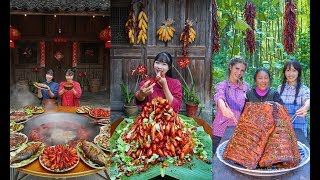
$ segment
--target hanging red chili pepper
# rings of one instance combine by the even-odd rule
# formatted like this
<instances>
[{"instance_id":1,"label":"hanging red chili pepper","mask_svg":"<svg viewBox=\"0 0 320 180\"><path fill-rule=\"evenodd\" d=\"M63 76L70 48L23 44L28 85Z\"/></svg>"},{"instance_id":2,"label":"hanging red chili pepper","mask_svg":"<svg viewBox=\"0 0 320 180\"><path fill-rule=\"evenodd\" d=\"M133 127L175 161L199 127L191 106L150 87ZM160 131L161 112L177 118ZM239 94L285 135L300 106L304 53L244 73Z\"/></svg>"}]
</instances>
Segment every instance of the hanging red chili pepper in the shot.
<instances>
[{"instance_id":1,"label":"hanging red chili pepper","mask_svg":"<svg viewBox=\"0 0 320 180\"><path fill-rule=\"evenodd\" d=\"M246 35L245 42L246 48L252 56L253 52L254 54L256 42L255 39L255 35L254 31L255 29L254 22L256 15L256 6L251 3L250 1L246 1L244 8L244 15L246 23L252 28L246 30Z\"/></svg>"},{"instance_id":2,"label":"hanging red chili pepper","mask_svg":"<svg viewBox=\"0 0 320 180\"><path fill-rule=\"evenodd\" d=\"M290 1L286 1L286 4L284 14L284 27L282 35L283 35L283 39L284 49L288 54L292 54L294 52L295 44L295 34L297 27L296 12L296 8L293 0L288 0Z\"/></svg>"},{"instance_id":3,"label":"hanging red chili pepper","mask_svg":"<svg viewBox=\"0 0 320 180\"><path fill-rule=\"evenodd\" d=\"M217 19L217 7L216 2L217 1L213 0L212 7L212 26L213 42L213 52L216 53L218 52L220 47L219 38L219 25Z\"/></svg>"}]
</instances>

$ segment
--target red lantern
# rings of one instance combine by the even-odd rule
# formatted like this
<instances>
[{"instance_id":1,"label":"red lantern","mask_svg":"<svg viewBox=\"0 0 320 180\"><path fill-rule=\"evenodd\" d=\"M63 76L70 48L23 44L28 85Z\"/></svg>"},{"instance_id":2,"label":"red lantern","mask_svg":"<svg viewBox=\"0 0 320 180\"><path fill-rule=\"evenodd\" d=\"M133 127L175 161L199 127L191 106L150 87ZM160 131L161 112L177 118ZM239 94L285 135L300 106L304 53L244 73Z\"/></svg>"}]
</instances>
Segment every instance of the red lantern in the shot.
<instances>
[{"instance_id":1,"label":"red lantern","mask_svg":"<svg viewBox=\"0 0 320 180\"><path fill-rule=\"evenodd\" d=\"M110 48L111 44L111 28L109 25L107 28L102 30L99 35L100 39L104 41L106 41L105 46L105 48Z\"/></svg>"},{"instance_id":2,"label":"red lantern","mask_svg":"<svg viewBox=\"0 0 320 180\"><path fill-rule=\"evenodd\" d=\"M14 48L14 41L20 40L21 36L21 33L15 28L11 26L10 27L10 47Z\"/></svg>"},{"instance_id":3,"label":"red lantern","mask_svg":"<svg viewBox=\"0 0 320 180\"><path fill-rule=\"evenodd\" d=\"M111 41L107 41L105 44L105 48L110 48L111 46Z\"/></svg>"},{"instance_id":4,"label":"red lantern","mask_svg":"<svg viewBox=\"0 0 320 180\"><path fill-rule=\"evenodd\" d=\"M15 47L13 46L15 46L13 41L11 39L10 41L10 47L13 48Z\"/></svg>"}]
</instances>

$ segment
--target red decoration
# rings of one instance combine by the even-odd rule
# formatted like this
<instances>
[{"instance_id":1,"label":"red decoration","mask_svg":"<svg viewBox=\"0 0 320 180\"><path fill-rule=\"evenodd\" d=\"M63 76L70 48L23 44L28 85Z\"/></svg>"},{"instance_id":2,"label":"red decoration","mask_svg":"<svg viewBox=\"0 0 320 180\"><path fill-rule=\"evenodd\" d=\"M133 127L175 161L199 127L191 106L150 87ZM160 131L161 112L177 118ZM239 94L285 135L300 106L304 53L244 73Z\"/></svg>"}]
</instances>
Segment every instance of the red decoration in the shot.
<instances>
[{"instance_id":1,"label":"red decoration","mask_svg":"<svg viewBox=\"0 0 320 180\"><path fill-rule=\"evenodd\" d=\"M111 46L111 28L109 25L107 28L102 30L99 35L100 39L106 41L105 46L105 48L110 48Z\"/></svg>"},{"instance_id":2,"label":"red decoration","mask_svg":"<svg viewBox=\"0 0 320 180\"><path fill-rule=\"evenodd\" d=\"M40 43L40 67L45 67L45 43L46 42L42 41Z\"/></svg>"},{"instance_id":3,"label":"red decoration","mask_svg":"<svg viewBox=\"0 0 320 180\"><path fill-rule=\"evenodd\" d=\"M52 40L56 43L66 43L67 42L67 38L63 37L56 37Z\"/></svg>"},{"instance_id":4,"label":"red decoration","mask_svg":"<svg viewBox=\"0 0 320 180\"><path fill-rule=\"evenodd\" d=\"M72 67L76 67L77 65L77 55L78 43L77 42L73 42L72 55Z\"/></svg>"},{"instance_id":5,"label":"red decoration","mask_svg":"<svg viewBox=\"0 0 320 180\"><path fill-rule=\"evenodd\" d=\"M287 0L286 3L284 14L284 23L283 34L282 32L283 39L284 49L287 54L293 54L296 46L295 41L295 35L297 28L297 22L296 15L297 17L296 7L294 3L294 0Z\"/></svg>"},{"instance_id":6,"label":"red decoration","mask_svg":"<svg viewBox=\"0 0 320 180\"><path fill-rule=\"evenodd\" d=\"M187 57L181 57L183 58L179 58L177 63L179 67L184 68L185 68L189 65L190 61Z\"/></svg>"},{"instance_id":7,"label":"red decoration","mask_svg":"<svg viewBox=\"0 0 320 180\"><path fill-rule=\"evenodd\" d=\"M15 28L11 26L10 27L10 47L14 48L14 41L20 40L21 36L21 33Z\"/></svg>"},{"instance_id":8,"label":"red decoration","mask_svg":"<svg viewBox=\"0 0 320 180\"><path fill-rule=\"evenodd\" d=\"M105 44L105 48L110 48L111 46L111 41L107 41Z\"/></svg>"},{"instance_id":9,"label":"red decoration","mask_svg":"<svg viewBox=\"0 0 320 180\"><path fill-rule=\"evenodd\" d=\"M219 26L217 18L217 8L216 1L214 0L212 4L212 26L213 42L213 52L215 53L219 52L220 45L219 34Z\"/></svg>"},{"instance_id":10,"label":"red decoration","mask_svg":"<svg viewBox=\"0 0 320 180\"><path fill-rule=\"evenodd\" d=\"M61 59L65 56L59 51L55 53L54 57L59 61L61 61Z\"/></svg>"},{"instance_id":11,"label":"red decoration","mask_svg":"<svg viewBox=\"0 0 320 180\"><path fill-rule=\"evenodd\" d=\"M14 43L11 39L10 41L10 47L13 48L15 47Z\"/></svg>"},{"instance_id":12,"label":"red decoration","mask_svg":"<svg viewBox=\"0 0 320 180\"><path fill-rule=\"evenodd\" d=\"M256 6L249 1L246 1L244 8L244 14L246 22L250 26L252 30L248 29L246 31L246 35L245 42L246 48L249 52L252 55L255 51L256 42L255 39L255 35L254 31L255 29L254 22L256 15Z\"/></svg>"}]
</instances>

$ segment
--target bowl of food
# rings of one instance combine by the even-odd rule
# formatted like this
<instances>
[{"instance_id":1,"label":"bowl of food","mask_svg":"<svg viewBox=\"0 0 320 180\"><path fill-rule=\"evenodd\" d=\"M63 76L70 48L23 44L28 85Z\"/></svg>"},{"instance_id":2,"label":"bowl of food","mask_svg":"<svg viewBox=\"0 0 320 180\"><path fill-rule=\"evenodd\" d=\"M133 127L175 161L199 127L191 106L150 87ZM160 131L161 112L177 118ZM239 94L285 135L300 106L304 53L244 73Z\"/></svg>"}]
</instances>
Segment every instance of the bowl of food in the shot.
<instances>
[{"instance_id":1,"label":"bowl of food","mask_svg":"<svg viewBox=\"0 0 320 180\"><path fill-rule=\"evenodd\" d=\"M44 99L42 102L43 107L47 110L55 109L55 108L58 104L57 100L55 99Z\"/></svg>"},{"instance_id":2,"label":"bowl of food","mask_svg":"<svg viewBox=\"0 0 320 180\"><path fill-rule=\"evenodd\" d=\"M71 90L73 87L73 83L69 82L68 82L64 84L64 89L69 90Z\"/></svg>"}]
</instances>

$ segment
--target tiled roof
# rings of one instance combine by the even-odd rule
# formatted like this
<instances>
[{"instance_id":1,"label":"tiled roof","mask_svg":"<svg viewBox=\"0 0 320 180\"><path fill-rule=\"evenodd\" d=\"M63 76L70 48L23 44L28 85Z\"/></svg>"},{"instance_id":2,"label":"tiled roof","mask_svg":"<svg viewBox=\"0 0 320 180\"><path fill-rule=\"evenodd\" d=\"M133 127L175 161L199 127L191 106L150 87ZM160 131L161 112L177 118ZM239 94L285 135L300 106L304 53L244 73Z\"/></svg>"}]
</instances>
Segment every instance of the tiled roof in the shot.
<instances>
[{"instance_id":1,"label":"tiled roof","mask_svg":"<svg viewBox=\"0 0 320 180\"><path fill-rule=\"evenodd\" d=\"M110 0L10 0L10 10L13 11L25 11L46 12L98 12L109 11L110 9Z\"/></svg>"}]
</instances>

